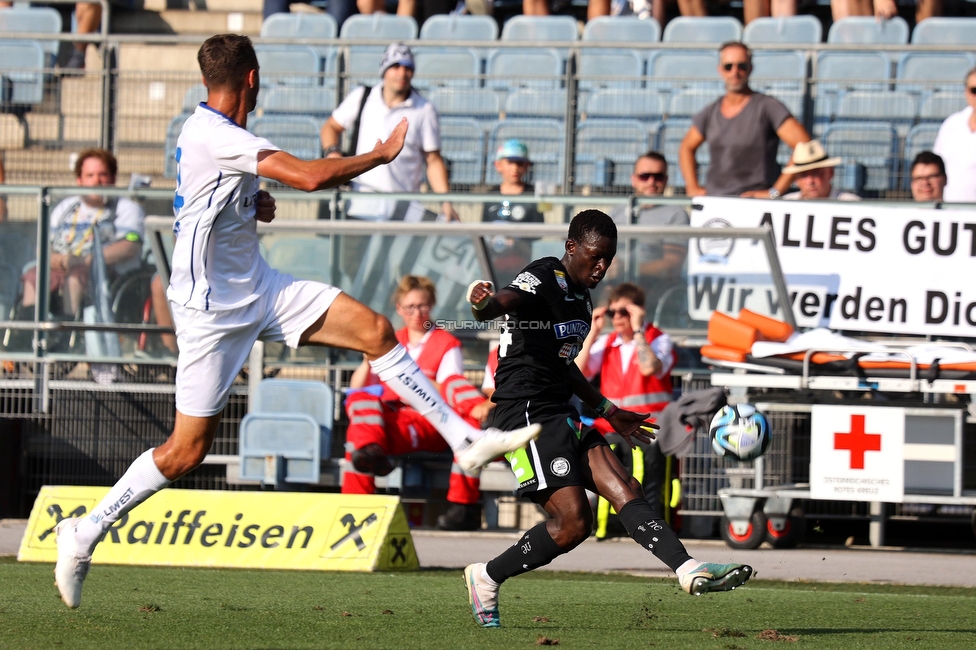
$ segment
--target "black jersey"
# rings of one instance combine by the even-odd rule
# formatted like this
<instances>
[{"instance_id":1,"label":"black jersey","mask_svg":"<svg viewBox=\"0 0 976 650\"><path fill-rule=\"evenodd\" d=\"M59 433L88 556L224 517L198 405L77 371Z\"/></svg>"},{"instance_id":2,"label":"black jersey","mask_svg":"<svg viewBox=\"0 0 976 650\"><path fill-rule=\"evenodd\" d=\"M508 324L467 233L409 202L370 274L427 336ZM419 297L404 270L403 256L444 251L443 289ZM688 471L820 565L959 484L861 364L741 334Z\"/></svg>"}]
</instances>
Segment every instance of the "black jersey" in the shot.
<instances>
[{"instance_id":1,"label":"black jersey","mask_svg":"<svg viewBox=\"0 0 976 650\"><path fill-rule=\"evenodd\" d=\"M499 363L496 371L494 401L513 399L544 399L564 403L572 397L572 392L566 381L569 364L573 364L590 329L592 308L589 292L586 288L574 285L561 262L556 257L545 257L527 265L506 288L522 294L526 298L517 310L504 318L499 345Z\"/></svg>"}]
</instances>

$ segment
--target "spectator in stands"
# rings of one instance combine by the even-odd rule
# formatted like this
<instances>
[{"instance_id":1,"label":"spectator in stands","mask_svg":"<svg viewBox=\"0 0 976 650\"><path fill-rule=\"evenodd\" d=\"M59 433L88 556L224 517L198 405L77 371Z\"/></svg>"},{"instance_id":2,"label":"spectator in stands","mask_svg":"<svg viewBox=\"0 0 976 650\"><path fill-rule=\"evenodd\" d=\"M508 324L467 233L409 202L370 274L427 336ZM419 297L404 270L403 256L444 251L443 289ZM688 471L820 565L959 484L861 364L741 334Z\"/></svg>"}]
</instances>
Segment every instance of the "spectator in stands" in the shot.
<instances>
[{"instance_id":1,"label":"spectator in stands","mask_svg":"<svg viewBox=\"0 0 976 650\"><path fill-rule=\"evenodd\" d=\"M502 180L501 184L489 188L488 192L510 197L528 195L534 198L520 201L509 198L483 205L482 222L544 223L544 215L539 209L534 197L535 188L524 180L531 166L528 149L524 143L517 139L509 139L500 145L496 151L494 165ZM490 245L493 252L492 263L500 281L508 282L520 270L531 261L531 239L498 235L491 240Z\"/></svg>"},{"instance_id":2,"label":"spectator in stands","mask_svg":"<svg viewBox=\"0 0 976 650\"><path fill-rule=\"evenodd\" d=\"M677 360L670 336L645 322L645 293L635 284L622 283L611 290L607 307L598 307L593 310L591 328L575 361L588 380L600 375L600 391L613 403L641 413L649 413L653 423L672 397L673 388L670 372ZM644 496L650 503L662 506L665 460L655 440L645 443L638 442L638 448L643 454L643 477L637 477L643 486ZM605 419L598 419L594 425L605 437L616 437L617 452L625 452L630 448ZM608 317L613 331L607 334L601 334ZM634 462L631 467L639 467L642 463ZM601 527L606 527L605 517Z\"/></svg>"},{"instance_id":3,"label":"spectator in stands","mask_svg":"<svg viewBox=\"0 0 976 650\"><path fill-rule=\"evenodd\" d=\"M330 0L327 4L327 11L336 21L337 25L337 29L341 29L342 25L346 19L357 12L357 0ZM263 5L263 19L267 19L270 16L276 13L288 13L291 9L291 5L298 4L307 4L307 0L264 0ZM372 10L364 11L359 10L362 13L372 13Z\"/></svg>"},{"instance_id":4,"label":"spectator in stands","mask_svg":"<svg viewBox=\"0 0 976 650\"><path fill-rule=\"evenodd\" d=\"M939 129L933 150L944 161L947 183L944 192L944 200L955 202L976 202L976 67L967 73L965 83L967 107L947 117Z\"/></svg>"},{"instance_id":5,"label":"spectator in stands","mask_svg":"<svg viewBox=\"0 0 976 650\"><path fill-rule=\"evenodd\" d=\"M873 15L880 20L887 20L898 15L897 4L895 0L830 0L832 20L836 21L851 16L869 16ZM930 17L943 15L942 0L916 0L916 10L915 23Z\"/></svg>"},{"instance_id":6,"label":"spectator in stands","mask_svg":"<svg viewBox=\"0 0 976 650\"><path fill-rule=\"evenodd\" d=\"M7 214L6 195L0 194L0 222L3 222L7 220ZM0 185L5 184L5 172L2 155L0 155Z\"/></svg>"},{"instance_id":7,"label":"spectator in stands","mask_svg":"<svg viewBox=\"0 0 976 650\"><path fill-rule=\"evenodd\" d=\"M920 202L935 202L943 200L943 193L947 180L944 162L940 156L930 151L923 151L916 155L911 165L910 174L911 188L913 199Z\"/></svg>"},{"instance_id":8,"label":"spectator in stands","mask_svg":"<svg viewBox=\"0 0 976 650\"><path fill-rule=\"evenodd\" d=\"M371 170L353 180L352 187L356 192L419 192L426 165L427 182L435 193L449 192L448 170L440 152L439 118L436 109L411 87L415 66L411 48L401 43L388 45L379 67L383 83L371 88L362 86L353 90L333 112L321 129L321 141L328 158L343 156L340 144L341 134L348 128L359 135L353 146L355 154L370 151L377 139L385 139L400 120L406 116L410 125L402 153L391 163ZM358 219L379 220L397 219L415 221L423 219L424 210L419 203L356 199L351 202L348 214ZM454 221L459 218L449 201L442 204L442 213L447 220Z\"/></svg>"},{"instance_id":9,"label":"spectator in stands","mask_svg":"<svg viewBox=\"0 0 976 650\"><path fill-rule=\"evenodd\" d=\"M680 279L681 271L687 252L687 239L683 237L641 237L638 253L638 268L646 294L646 302L642 301L652 313L662 295ZM680 205L657 205L644 204L637 206L635 214L631 214L629 205L616 206L610 214L617 225L632 224L659 226L687 226L690 222L688 214ZM636 160L630 182L637 197L661 197L668 183L668 166L665 157L660 152L648 151Z\"/></svg>"},{"instance_id":10,"label":"spectator in stands","mask_svg":"<svg viewBox=\"0 0 976 650\"><path fill-rule=\"evenodd\" d=\"M841 191L832 187L835 167L841 163L841 158L829 158L818 139L797 145L794 151L791 164L783 170L784 174L794 175L794 181L800 190L786 194L781 198L789 200L811 200L834 199L844 201L856 201L861 199L856 194Z\"/></svg>"},{"instance_id":11,"label":"spectator in stands","mask_svg":"<svg viewBox=\"0 0 976 650\"><path fill-rule=\"evenodd\" d=\"M77 26L76 33L81 34L94 34L100 31L102 15L102 6L98 3L79 2L75 6L75 14ZM74 43L74 48L64 68L84 70L85 66L85 58L88 42Z\"/></svg>"},{"instance_id":12,"label":"spectator in stands","mask_svg":"<svg viewBox=\"0 0 976 650\"><path fill-rule=\"evenodd\" d=\"M343 477L342 492L349 494L372 494L375 490L374 476L387 476L393 468L388 456L424 451L444 452L450 447L427 420L414 409L402 403L392 391L384 386L365 360L354 373L350 383L351 389L344 404L350 420L346 435L346 458L352 465ZM434 383L451 407L476 427L481 424L471 416L473 410L485 401L484 396L464 378L461 344L457 338L432 324L430 317L436 302L436 288L428 278L407 275L402 278L394 295L396 310L406 326L395 333L397 338L427 377ZM455 463L452 467L447 499L453 514L448 525L457 530L473 530L481 527L480 484L478 474L467 474Z\"/></svg>"},{"instance_id":13,"label":"spectator in stands","mask_svg":"<svg viewBox=\"0 0 976 650\"><path fill-rule=\"evenodd\" d=\"M695 115L692 124L679 147L679 164L686 183L686 192L689 196L712 195L775 198L790 187L792 178L787 174L781 174L776 155L780 139L794 149L797 144L811 140L806 131L781 102L770 96L755 92L748 86L752 67L752 59L750 49L740 42L728 42L720 47L719 73L726 85L726 94ZM707 141L712 158L704 189L698 185L695 151Z\"/></svg>"},{"instance_id":14,"label":"spectator in stands","mask_svg":"<svg viewBox=\"0 0 976 650\"><path fill-rule=\"evenodd\" d=\"M61 291L63 298L63 313L68 316L76 316L85 292L93 259L92 249L95 235L99 237L104 261L110 275L117 275L139 267L144 235L144 212L138 203L125 197L108 198L98 193L66 198L52 210L50 218L51 265L50 286L52 292ZM115 185L118 166L115 157L108 151L101 149L88 149L79 154L74 167L77 185L85 187L111 187ZM23 277L24 286L23 307L30 307L35 304L36 268L30 268Z\"/></svg>"}]
</instances>

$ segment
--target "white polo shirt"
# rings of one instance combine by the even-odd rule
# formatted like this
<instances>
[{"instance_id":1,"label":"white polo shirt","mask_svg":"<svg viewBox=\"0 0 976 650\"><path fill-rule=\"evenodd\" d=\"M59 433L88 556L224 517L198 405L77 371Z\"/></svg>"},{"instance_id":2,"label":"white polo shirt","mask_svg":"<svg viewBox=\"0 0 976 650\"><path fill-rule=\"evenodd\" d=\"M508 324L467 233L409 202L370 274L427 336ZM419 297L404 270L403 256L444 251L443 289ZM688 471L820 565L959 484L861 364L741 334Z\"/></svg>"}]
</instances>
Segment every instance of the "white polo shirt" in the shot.
<instances>
[{"instance_id":1,"label":"white polo shirt","mask_svg":"<svg viewBox=\"0 0 976 650\"><path fill-rule=\"evenodd\" d=\"M176 240L173 255L173 268L167 295L170 300L192 309L212 311L230 310L249 304L257 299L264 276L269 268L260 255L256 230L255 197L258 191L257 160L259 152L280 150L274 144L249 132L235 123L227 116L201 103L183 125L176 148L177 180L174 202Z\"/></svg>"},{"instance_id":2,"label":"white polo shirt","mask_svg":"<svg viewBox=\"0 0 976 650\"><path fill-rule=\"evenodd\" d=\"M381 83L372 88L363 108L356 152L360 154L370 152L378 139L385 141L403 117L408 118L409 126L402 151L391 163L379 166L362 174L352 181L353 190L361 192L417 192L424 177L426 153L440 150L439 118L434 106L413 90L406 101L391 108L384 103ZM364 91L363 86L354 89L330 116L345 130L352 130ZM369 201L355 200L350 207L349 214L362 218L382 220L392 217L395 201Z\"/></svg>"},{"instance_id":3,"label":"white polo shirt","mask_svg":"<svg viewBox=\"0 0 976 650\"><path fill-rule=\"evenodd\" d=\"M973 110L969 105L965 109L948 116L939 129L933 151L942 157L946 169L947 183L943 192L944 201L965 202L976 202L976 133L969 128L969 120Z\"/></svg>"}]
</instances>

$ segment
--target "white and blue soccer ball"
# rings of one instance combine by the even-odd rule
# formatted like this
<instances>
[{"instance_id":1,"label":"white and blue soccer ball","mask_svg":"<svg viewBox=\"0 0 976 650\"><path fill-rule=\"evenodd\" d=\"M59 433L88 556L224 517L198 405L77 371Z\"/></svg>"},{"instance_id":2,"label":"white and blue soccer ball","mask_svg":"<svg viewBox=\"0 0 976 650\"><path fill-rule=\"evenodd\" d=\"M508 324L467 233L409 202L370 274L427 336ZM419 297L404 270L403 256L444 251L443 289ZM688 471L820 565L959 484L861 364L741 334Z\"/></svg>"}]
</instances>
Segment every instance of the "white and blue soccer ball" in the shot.
<instances>
[{"instance_id":1,"label":"white and blue soccer ball","mask_svg":"<svg viewBox=\"0 0 976 650\"><path fill-rule=\"evenodd\" d=\"M726 456L741 461L748 461L760 457L769 446L772 434L768 420L765 415L750 404L742 403L735 405L726 405L713 416L710 426L709 433L713 449L720 456Z\"/></svg>"}]
</instances>

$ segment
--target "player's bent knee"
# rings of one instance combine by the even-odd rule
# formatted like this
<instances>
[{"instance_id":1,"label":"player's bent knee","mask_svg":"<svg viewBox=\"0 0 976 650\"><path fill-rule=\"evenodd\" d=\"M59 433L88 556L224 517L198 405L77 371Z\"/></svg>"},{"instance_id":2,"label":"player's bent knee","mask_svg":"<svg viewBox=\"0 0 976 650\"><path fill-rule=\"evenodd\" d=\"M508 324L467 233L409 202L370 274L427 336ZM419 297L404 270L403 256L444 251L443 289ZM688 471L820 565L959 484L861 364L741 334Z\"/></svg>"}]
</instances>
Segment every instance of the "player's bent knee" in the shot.
<instances>
[{"instance_id":1,"label":"player's bent knee","mask_svg":"<svg viewBox=\"0 0 976 650\"><path fill-rule=\"evenodd\" d=\"M360 333L364 353L371 357L380 357L395 346L397 342L394 329L388 318L381 314L372 313L372 322L364 323Z\"/></svg>"}]
</instances>

